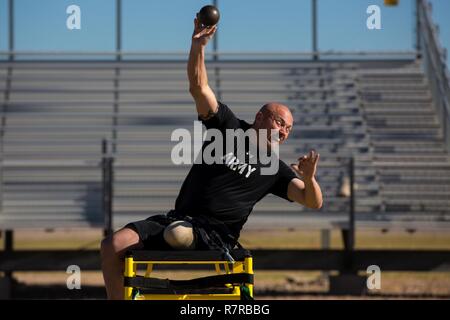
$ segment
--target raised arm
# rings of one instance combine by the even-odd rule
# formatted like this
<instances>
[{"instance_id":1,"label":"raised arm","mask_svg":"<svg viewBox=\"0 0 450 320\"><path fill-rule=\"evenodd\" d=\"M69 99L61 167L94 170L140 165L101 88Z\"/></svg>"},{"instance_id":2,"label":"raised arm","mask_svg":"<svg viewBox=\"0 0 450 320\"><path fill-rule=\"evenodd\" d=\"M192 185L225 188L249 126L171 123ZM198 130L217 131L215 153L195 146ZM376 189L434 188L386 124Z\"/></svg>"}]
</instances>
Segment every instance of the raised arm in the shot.
<instances>
[{"instance_id":1,"label":"raised arm","mask_svg":"<svg viewBox=\"0 0 450 320\"><path fill-rule=\"evenodd\" d=\"M206 67L204 59L205 57L205 48L210 39L212 38L217 28L216 26L208 28L201 26L201 25L196 18L194 21L194 29L187 70L189 82L189 90L195 101L198 114L204 120L211 118L217 112L218 104L215 94L209 86Z\"/></svg>"}]
</instances>

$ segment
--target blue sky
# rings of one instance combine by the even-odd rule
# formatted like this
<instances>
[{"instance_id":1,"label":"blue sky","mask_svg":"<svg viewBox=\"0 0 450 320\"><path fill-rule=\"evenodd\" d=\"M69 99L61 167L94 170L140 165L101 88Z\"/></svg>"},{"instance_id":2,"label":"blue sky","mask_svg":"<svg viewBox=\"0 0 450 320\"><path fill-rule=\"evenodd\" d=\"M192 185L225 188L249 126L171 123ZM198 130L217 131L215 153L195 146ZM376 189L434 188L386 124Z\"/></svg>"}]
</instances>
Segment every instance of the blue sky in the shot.
<instances>
[{"instance_id":1,"label":"blue sky","mask_svg":"<svg viewBox=\"0 0 450 320\"><path fill-rule=\"evenodd\" d=\"M17 50L113 50L115 46L115 0L15 0L15 44ZM219 46L222 51L311 51L311 0L218 0L222 17L219 27ZM382 0L318 0L319 24L319 49L325 50L409 50L413 48L414 42L413 25L414 0L400 0L400 5L396 7L385 7ZM190 0L123 0L123 49L129 51L142 50L175 51L184 51L189 49L193 18L198 9L210 1ZM450 0L432 0L434 20L440 25L442 43L450 49ZM82 29L69 31L66 27L66 8L73 3L81 7ZM367 30L366 25L367 14L365 9L372 4L381 6L382 30ZM7 0L0 0L0 50L7 49Z\"/></svg>"}]
</instances>

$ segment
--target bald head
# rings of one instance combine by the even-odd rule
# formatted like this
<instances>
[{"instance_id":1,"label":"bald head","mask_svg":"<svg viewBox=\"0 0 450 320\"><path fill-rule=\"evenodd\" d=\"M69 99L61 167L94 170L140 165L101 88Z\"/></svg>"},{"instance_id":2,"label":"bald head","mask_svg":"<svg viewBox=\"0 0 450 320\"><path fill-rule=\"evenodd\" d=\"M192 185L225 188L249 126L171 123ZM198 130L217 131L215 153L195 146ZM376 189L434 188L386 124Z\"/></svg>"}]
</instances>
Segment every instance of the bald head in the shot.
<instances>
[{"instance_id":1,"label":"bald head","mask_svg":"<svg viewBox=\"0 0 450 320\"><path fill-rule=\"evenodd\" d=\"M279 130L280 142L284 142L287 138L292 128L293 122L293 118L292 114L287 106L277 102L271 102L264 104L257 114L253 125L255 129L274 129Z\"/></svg>"},{"instance_id":2,"label":"bald head","mask_svg":"<svg viewBox=\"0 0 450 320\"><path fill-rule=\"evenodd\" d=\"M292 113L291 113L289 108L287 106L280 103L275 102L271 102L266 104L261 107L260 112L264 113L269 112L277 114L281 116L285 116L288 118L284 120L289 120L290 124L292 125L293 119Z\"/></svg>"}]
</instances>

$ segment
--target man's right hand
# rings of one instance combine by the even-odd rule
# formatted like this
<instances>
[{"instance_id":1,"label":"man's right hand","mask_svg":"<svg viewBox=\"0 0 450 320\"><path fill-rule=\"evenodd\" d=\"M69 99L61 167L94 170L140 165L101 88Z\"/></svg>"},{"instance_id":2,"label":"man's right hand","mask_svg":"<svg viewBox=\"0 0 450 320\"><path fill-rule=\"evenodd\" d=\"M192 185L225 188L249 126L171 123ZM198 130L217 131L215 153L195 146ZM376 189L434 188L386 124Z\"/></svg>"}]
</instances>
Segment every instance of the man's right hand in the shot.
<instances>
[{"instance_id":1,"label":"man's right hand","mask_svg":"<svg viewBox=\"0 0 450 320\"><path fill-rule=\"evenodd\" d=\"M209 41L213 36L215 33L217 29L216 25L209 27L205 27L199 22L197 18L195 18L194 21L194 31L192 37L192 43L197 45L206 46Z\"/></svg>"}]
</instances>

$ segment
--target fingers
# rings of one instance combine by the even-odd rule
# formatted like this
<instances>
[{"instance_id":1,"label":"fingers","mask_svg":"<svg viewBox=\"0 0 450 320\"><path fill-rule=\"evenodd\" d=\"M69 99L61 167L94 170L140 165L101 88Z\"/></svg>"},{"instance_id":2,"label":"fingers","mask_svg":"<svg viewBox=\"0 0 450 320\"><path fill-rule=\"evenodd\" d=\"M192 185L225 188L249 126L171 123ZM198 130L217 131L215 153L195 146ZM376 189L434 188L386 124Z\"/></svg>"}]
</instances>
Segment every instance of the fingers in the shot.
<instances>
[{"instance_id":1,"label":"fingers","mask_svg":"<svg viewBox=\"0 0 450 320\"><path fill-rule=\"evenodd\" d=\"M196 34L200 33L203 29L201 24L197 16L194 20L194 31Z\"/></svg>"},{"instance_id":2,"label":"fingers","mask_svg":"<svg viewBox=\"0 0 450 320\"><path fill-rule=\"evenodd\" d=\"M196 35L195 33L194 38L197 39L202 37L206 37L205 36L207 32L207 30L205 29L201 30L195 30Z\"/></svg>"},{"instance_id":3,"label":"fingers","mask_svg":"<svg viewBox=\"0 0 450 320\"><path fill-rule=\"evenodd\" d=\"M291 164L291 168L298 174L302 177L305 178L311 178L315 176L317 163L318 163L320 156L315 150L310 150L307 155L304 155L298 158L298 163L296 164Z\"/></svg>"},{"instance_id":4,"label":"fingers","mask_svg":"<svg viewBox=\"0 0 450 320\"><path fill-rule=\"evenodd\" d=\"M319 155L318 153L314 160L313 164L316 165L317 165L318 162L320 157L320 153Z\"/></svg>"},{"instance_id":5,"label":"fingers","mask_svg":"<svg viewBox=\"0 0 450 320\"><path fill-rule=\"evenodd\" d=\"M310 159L315 160L317 158L318 154L315 150L310 150L307 155L301 156L303 157L298 158L299 161L306 159Z\"/></svg>"},{"instance_id":6,"label":"fingers","mask_svg":"<svg viewBox=\"0 0 450 320\"><path fill-rule=\"evenodd\" d=\"M299 164L300 165L304 164L305 162L309 162L315 165L318 163L320 156L315 150L311 150L308 154L298 158Z\"/></svg>"},{"instance_id":7,"label":"fingers","mask_svg":"<svg viewBox=\"0 0 450 320\"><path fill-rule=\"evenodd\" d=\"M195 33L193 37L194 39L198 39L204 37L210 38L213 36L217 29L217 26L215 26L208 28L201 27L195 28L197 29L193 32ZM195 22L198 24L199 24L199 22Z\"/></svg>"},{"instance_id":8,"label":"fingers","mask_svg":"<svg viewBox=\"0 0 450 320\"><path fill-rule=\"evenodd\" d=\"M204 29L207 30L205 34L207 36L211 36L216 32L217 28L216 24L215 26L208 28Z\"/></svg>"},{"instance_id":9,"label":"fingers","mask_svg":"<svg viewBox=\"0 0 450 320\"><path fill-rule=\"evenodd\" d=\"M304 174L303 170L301 170L297 164L291 164L291 168L300 175L302 176Z\"/></svg>"},{"instance_id":10,"label":"fingers","mask_svg":"<svg viewBox=\"0 0 450 320\"><path fill-rule=\"evenodd\" d=\"M311 150L309 153L310 158L312 161L316 161L315 160L317 156L317 152L315 150Z\"/></svg>"}]
</instances>

